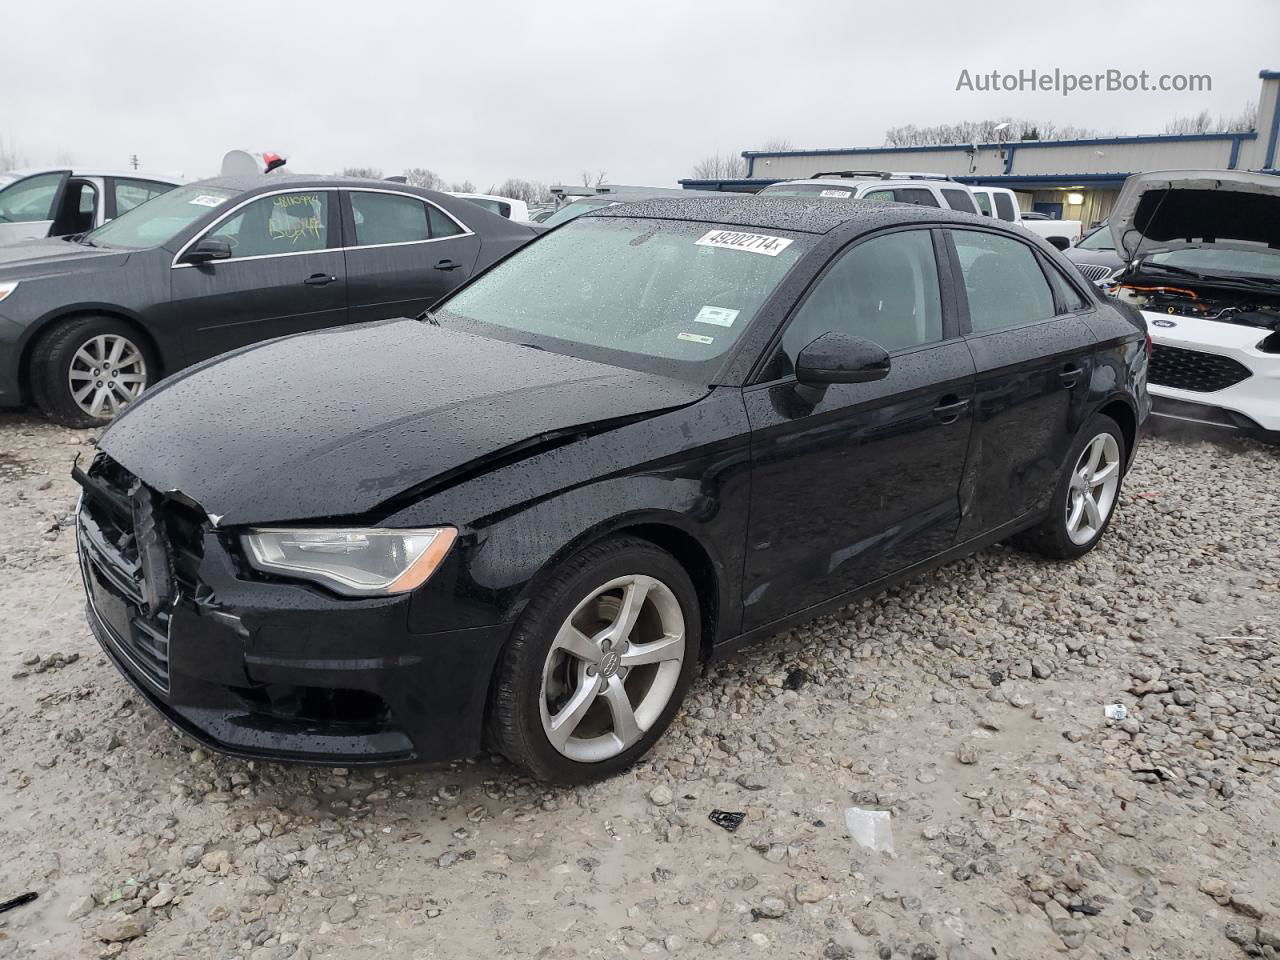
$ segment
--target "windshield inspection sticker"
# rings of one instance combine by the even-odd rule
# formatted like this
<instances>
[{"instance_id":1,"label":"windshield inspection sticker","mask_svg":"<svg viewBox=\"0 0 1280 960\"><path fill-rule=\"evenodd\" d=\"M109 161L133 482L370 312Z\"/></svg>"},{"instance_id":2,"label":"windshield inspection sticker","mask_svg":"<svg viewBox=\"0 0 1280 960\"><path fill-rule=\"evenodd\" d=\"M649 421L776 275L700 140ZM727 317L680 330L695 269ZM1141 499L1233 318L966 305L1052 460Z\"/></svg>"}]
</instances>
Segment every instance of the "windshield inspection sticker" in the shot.
<instances>
[{"instance_id":1,"label":"windshield inspection sticker","mask_svg":"<svg viewBox=\"0 0 1280 960\"><path fill-rule=\"evenodd\" d=\"M199 205L209 207L215 207L222 204L226 198L208 195L199 195L188 202L192 205Z\"/></svg>"},{"instance_id":2,"label":"windshield inspection sticker","mask_svg":"<svg viewBox=\"0 0 1280 960\"><path fill-rule=\"evenodd\" d=\"M706 345L710 345L714 342L714 338L697 334L685 332L682 332L677 335L678 340L693 342Z\"/></svg>"},{"instance_id":3,"label":"windshield inspection sticker","mask_svg":"<svg viewBox=\"0 0 1280 960\"><path fill-rule=\"evenodd\" d=\"M708 305L703 305L695 317L695 322L717 325L723 327L731 327L739 314L739 310Z\"/></svg>"},{"instance_id":4,"label":"windshield inspection sticker","mask_svg":"<svg viewBox=\"0 0 1280 960\"><path fill-rule=\"evenodd\" d=\"M832 189L825 189L819 192L820 197L827 198L850 198L852 195L852 191Z\"/></svg>"},{"instance_id":5,"label":"windshield inspection sticker","mask_svg":"<svg viewBox=\"0 0 1280 960\"><path fill-rule=\"evenodd\" d=\"M736 249L771 256L776 256L794 241L788 239L774 236L725 230L711 230L696 241L695 245Z\"/></svg>"}]
</instances>

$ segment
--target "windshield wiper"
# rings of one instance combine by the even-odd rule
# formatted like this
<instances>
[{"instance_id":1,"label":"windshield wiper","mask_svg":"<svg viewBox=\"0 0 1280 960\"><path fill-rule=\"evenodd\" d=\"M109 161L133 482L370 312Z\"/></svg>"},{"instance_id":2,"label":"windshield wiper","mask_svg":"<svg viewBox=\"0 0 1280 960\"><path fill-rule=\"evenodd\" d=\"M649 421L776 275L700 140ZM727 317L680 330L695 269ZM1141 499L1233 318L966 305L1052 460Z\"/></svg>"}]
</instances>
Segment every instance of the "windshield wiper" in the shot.
<instances>
[{"instance_id":1,"label":"windshield wiper","mask_svg":"<svg viewBox=\"0 0 1280 960\"><path fill-rule=\"evenodd\" d=\"M437 326L441 325L437 317L429 308L416 315L415 319L419 321L425 321L433 325Z\"/></svg>"}]
</instances>

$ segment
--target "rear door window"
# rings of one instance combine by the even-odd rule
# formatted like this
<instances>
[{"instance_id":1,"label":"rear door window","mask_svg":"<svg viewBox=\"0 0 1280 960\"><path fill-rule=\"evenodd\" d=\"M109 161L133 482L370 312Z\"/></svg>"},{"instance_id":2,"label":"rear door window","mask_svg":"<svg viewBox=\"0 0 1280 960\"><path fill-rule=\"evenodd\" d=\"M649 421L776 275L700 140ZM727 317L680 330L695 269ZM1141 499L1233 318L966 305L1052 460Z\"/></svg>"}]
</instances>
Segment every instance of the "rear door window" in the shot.
<instances>
[{"instance_id":1,"label":"rear door window","mask_svg":"<svg viewBox=\"0 0 1280 960\"><path fill-rule=\"evenodd\" d=\"M939 203L932 191L926 188L895 188L893 192L897 201L917 205L935 207L940 207Z\"/></svg>"},{"instance_id":2,"label":"rear door window","mask_svg":"<svg viewBox=\"0 0 1280 960\"><path fill-rule=\"evenodd\" d=\"M969 310L972 333L980 333L1012 327L1050 318L1056 315L1053 295L1034 251L1030 246L1014 238L980 231L952 230L951 234L960 264Z\"/></svg>"},{"instance_id":3,"label":"rear door window","mask_svg":"<svg viewBox=\"0 0 1280 960\"><path fill-rule=\"evenodd\" d=\"M978 211L970 194L966 191L953 188L942 188L941 192L951 209L977 215Z\"/></svg>"},{"instance_id":4,"label":"rear door window","mask_svg":"<svg viewBox=\"0 0 1280 960\"><path fill-rule=\"evenodd\" d=\"M402 195L356 191L350 194L356 237L356 244L360 246L380 245L426 241L431 238L431 233L427 205L418 199Z\"/></svg>"},{"instance_id":5,"label":"rear door window","mask_svg":"<svg viewBox=\"0 0 1280 960\"><path fill-rule=\"evenodd\" d=\"M992 208L990 195L985 192L974 192L974 198L982 215L992 216Z\"/></svg>"},{"instance_id":6,"label":"rear door window","mask_svg":"<svg viewBox=\"0 0 1280 960\"><path fill-rule=\"evenodd\" d=\"M115 178L113 182L113 191L115 203L115 215L118 216L157 196L167 192L172 189L172 185L151 181Z\"/></svg>"},{"instance_id":7,"label":"rear door window","mask_svg":"<svg viewBox=\"0 0 1280 960\"><path fill-rule=\"evenodd\" d=\"M1016 222L1018 218L1010 196L1004 193L996 193L994 196L996 213L1000 219L1011 222Z\"/></svg>"}]
</instances>

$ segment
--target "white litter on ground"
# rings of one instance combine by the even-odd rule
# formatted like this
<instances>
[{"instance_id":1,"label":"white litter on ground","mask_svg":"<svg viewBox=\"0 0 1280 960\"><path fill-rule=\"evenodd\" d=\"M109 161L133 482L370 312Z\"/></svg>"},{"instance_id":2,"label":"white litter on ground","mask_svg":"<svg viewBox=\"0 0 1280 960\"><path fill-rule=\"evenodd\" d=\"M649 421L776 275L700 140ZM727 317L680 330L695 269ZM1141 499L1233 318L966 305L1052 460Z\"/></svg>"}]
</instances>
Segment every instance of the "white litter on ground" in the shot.
<instances>
[{"instance_id":1,"label":"white litter on ground","mask_svg":"<svg viewBox=\"0 0 1280 960\"><path fill-rule=\"evenodd\" d=\"M845 822L850 837L862 847L878 852L894 853L891 823L891 815L890 811L868 810L854 807L844 809Z\"/></svg>"}]
</instances>

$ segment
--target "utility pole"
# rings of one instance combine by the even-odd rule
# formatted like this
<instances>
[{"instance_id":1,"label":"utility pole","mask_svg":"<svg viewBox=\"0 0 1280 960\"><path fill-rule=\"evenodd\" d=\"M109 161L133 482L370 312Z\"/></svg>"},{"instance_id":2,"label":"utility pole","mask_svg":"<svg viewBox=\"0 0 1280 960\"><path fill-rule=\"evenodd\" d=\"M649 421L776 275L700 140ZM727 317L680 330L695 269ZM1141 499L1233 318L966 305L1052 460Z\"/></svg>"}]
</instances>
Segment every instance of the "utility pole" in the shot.
<instances>
[{"instance_id":1,"label":"utility pole","mask_svg":"<svg viewBox=\"0 0 1280 960\"><path fill-rule=\"evenodd\" d=\"M134 170L137 170L139 166L139 161L138 157L135 152L135 154L131 155L130 162Z\"/></svg>"}]
</instances>

